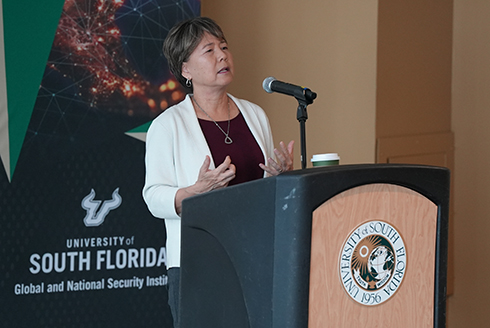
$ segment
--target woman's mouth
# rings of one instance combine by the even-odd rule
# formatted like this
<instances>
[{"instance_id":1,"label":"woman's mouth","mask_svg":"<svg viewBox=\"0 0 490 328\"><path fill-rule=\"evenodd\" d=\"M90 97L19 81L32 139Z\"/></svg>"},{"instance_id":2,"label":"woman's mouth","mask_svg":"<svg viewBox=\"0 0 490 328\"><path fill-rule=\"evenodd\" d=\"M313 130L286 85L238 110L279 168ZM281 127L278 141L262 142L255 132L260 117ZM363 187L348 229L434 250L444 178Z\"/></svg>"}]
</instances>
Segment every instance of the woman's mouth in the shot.
<instances>
[{"instance_id":1,"label":"woman's mouth","mask_svg":"<svg viewBox=\"0 0 490 328\"><path fill-rule=\"evenodd\" d=\"M226 73L229 72L229 68L227 67L225 67L221 69L218 71L218 74Z\"/></svg>"}]
</instances>

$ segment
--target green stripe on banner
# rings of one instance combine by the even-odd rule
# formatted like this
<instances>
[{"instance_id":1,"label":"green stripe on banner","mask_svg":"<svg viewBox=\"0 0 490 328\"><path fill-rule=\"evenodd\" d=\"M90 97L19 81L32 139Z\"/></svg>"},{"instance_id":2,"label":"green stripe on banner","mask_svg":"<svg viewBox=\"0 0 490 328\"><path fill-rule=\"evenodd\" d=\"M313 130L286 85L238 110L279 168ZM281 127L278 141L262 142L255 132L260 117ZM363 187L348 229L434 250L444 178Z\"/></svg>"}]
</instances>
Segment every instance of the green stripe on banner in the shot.
<instances>
[{"instance_id":1,"label":"green stripe on banner","mask_svg":"<svg viewBox=\"0 0 490 328\"><path fill-rule=\"evenodd\" d=\"M9 146L8 123L7 97L6 88L5 65L4 48L3 25L3 20L2 1L0 0L0 159L2 162L5 169L5 172L10 180L10 167ZM0 175L4 173L0 172Z\"/></svg>"},{"instance_id":2,"label":"green stripe on banner","mask_svg":"<svg viewBox=\"0 0 490 328\"><path fill-rule=\"evenodd\" d=\"M146 138L147 132L152 122L153 121L150 121L127 132L125 133L128 135L141 141L146 142Z\"/></svg>"},{"instance_id":3,"label":"green stripe on banner","mask_svg":"<svg viewBox=\"0 0 490 328\"><path fill-rule=\"evenodd\" d=\"M148 130L152 122L153 121L150 121L133 129L127 132L130 133L146 133Z\"/></svg>"},{"instance_id":4,"label":"green stripe on banner","mask_svg":"<svg viewBox=\"0 0 490 328\"><path fill-rule=\"evenodd\" d=\"M65 0L50 0L46 1L32 0L2 0L3 12L5 59L7 90L10 150L10 165L11 177L13 175L32 113L47 61Z\"/></svg>"}]
</instances>

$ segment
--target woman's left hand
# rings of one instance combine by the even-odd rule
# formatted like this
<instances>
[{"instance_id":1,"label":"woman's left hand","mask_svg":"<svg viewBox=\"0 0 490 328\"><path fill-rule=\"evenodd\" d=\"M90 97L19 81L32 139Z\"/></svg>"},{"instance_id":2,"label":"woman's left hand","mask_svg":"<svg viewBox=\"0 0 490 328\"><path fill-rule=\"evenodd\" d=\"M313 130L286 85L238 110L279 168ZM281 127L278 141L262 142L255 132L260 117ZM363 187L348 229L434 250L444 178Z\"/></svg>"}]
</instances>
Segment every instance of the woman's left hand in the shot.
<instances>
[{"instance_id":1,"label":"woman's left hand","mask_svg":"<svg viewBox=\"0 0 490 328\"><path fill-rule=\"evenodd\" d=\"M273 149L276 156L276 160L269 158L267 163L270 165L259 164L259 166L271 176L275 176L286 171L294 170L294 140L289 142L287 148L283 141L280 142L280 147Z\"/></svg>"}]
</instances>

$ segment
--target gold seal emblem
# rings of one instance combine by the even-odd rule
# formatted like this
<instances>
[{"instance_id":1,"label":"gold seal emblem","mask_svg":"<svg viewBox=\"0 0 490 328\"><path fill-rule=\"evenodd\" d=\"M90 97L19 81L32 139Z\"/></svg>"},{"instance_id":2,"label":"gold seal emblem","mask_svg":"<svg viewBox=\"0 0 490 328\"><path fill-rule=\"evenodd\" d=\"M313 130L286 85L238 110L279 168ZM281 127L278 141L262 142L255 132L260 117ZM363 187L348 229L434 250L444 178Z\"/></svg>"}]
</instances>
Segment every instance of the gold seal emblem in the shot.
<instances>
[{"instance_id":1,"label":"gold seal emblem","mask_svg":"<svg viewBox=\"0 0 490 328\"><path fill-rule=\"evenodd\" d=\"M393 296L400 286L405 275L407 259L406 251L403 239L396 229L388 223L381 221L368 221L355 228L345 241L341 251L339 270L341 282L346 293L355 301L364 305L377 305L383 303Z\"/></svg>"}]
</instances>

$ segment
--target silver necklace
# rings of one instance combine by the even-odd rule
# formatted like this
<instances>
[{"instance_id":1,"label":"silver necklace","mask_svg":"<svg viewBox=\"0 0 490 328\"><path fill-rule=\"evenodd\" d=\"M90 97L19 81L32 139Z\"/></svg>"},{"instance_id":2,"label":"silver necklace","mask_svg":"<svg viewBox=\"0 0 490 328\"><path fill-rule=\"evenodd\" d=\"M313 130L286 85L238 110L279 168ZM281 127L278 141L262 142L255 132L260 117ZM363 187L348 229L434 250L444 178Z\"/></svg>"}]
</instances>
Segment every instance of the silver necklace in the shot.
<instances>
[{"instance_id":1,"label":"silver necklace","mask_svg":"<svg viewBox=\"0 0 490 328\"><path fill-rule=\"evenodd\" d=\"M214 119L210 117L207 113L198 103L195 98L196 97L192 97L192 98L198 107L208 118L212 120L215 124L221 131L225 136L224 142L227 144L229 144L233 143L233 141L229 135L230 125L230 102L228 97L228 123L227 132L224 131Z\"/></svg>"}]
</instances>

